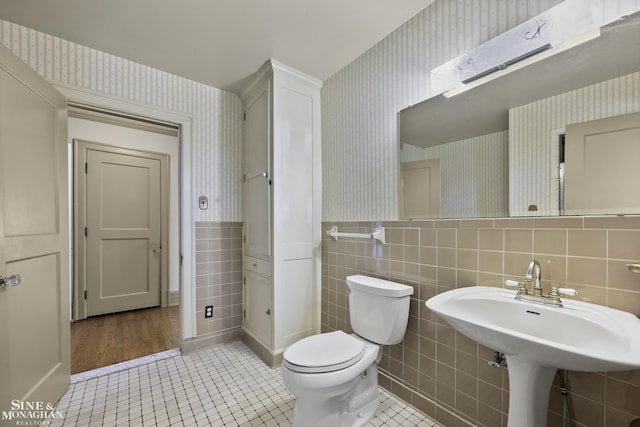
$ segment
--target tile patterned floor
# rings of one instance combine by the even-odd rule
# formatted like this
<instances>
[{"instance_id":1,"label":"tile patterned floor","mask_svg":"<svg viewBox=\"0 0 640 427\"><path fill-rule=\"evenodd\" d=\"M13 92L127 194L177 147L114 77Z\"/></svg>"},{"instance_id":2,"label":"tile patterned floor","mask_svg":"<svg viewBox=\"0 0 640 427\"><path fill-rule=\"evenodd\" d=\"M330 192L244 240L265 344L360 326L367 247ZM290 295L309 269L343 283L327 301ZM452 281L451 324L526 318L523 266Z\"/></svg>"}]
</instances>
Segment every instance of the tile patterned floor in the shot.
<instances>
[{"instance_id":1,"label":"tile patterned floor","mask_svg":"<svg viewBox=\"0 0 640 427\"><path fill-rule=\"evenodd\" d=\"M185 356L171 357L90 379L81 379L72 384L57 406L64 417L52 420L51 426L145 426L290 426L294 405L294 398L282 384L279 369L270 369L240 341L213 347ZM431 420L385 391L381 388L380 403L376 416L367 426L403 426L438 427Z\"/></svg>"}]
</instances>

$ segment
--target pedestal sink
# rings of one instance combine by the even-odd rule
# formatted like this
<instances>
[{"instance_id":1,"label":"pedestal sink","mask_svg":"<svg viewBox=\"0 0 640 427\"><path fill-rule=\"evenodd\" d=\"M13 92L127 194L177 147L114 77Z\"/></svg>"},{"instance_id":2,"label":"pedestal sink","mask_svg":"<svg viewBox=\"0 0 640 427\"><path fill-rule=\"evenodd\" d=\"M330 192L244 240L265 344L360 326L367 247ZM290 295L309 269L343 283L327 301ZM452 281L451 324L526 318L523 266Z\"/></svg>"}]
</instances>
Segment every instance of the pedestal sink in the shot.
<instances>
[{"instance_id":1,"label":"pedestal sink","mask_svg":"<svg viewBox=\"0 0 640 427\"><path fill-rule=\"evenodd\" d=\"M510 393L508 427L537 427L546 425L549 392L557 369L593 372L617 371L640 369L640 319L631 313L585 302L563 299L564 307L556 307L515 300L516 291L483 286L456 289L442 293L426 301L426 306L440 316L456 330L487 347L505 354L509 373Z\"/></svg>"}]
</instances>

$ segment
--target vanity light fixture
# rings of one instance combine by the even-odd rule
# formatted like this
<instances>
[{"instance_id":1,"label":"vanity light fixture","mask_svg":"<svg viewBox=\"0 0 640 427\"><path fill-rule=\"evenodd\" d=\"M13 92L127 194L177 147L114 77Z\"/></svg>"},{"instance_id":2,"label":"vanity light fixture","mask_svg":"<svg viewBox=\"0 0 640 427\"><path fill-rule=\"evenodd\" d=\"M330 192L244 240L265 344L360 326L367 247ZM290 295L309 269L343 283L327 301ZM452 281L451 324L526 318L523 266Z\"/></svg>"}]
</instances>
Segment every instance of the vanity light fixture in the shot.
<instances>
[{"instance_id":1,"label":"vanity light fixture","mask_svg":"<svg viewBox=\"0 0 640 427\"><path fill-rule=\"evenodd\" d=\"M517 58L509 62L496 67L496 71L490 74L485 75L468 83L463 83L443 93L443 97L450 98L468 91L487 82L511 73L526 67L534 63L551 57L574 48L601 36L601 30L597 28L563 42L546 50L532 52L532 54L523 59ZM571 64L565 64L567 67Z\"/></svg>"}]
</instances>

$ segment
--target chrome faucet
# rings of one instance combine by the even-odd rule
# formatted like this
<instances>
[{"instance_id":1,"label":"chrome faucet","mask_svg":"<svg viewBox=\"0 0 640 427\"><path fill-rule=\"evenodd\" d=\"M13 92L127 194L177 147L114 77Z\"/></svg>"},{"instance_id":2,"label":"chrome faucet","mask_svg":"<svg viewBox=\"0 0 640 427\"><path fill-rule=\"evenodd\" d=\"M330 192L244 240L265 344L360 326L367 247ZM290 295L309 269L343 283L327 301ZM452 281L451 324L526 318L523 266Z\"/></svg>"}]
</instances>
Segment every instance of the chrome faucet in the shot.
<instances>
[{"instance_id":1,"label":"chrome faucet","mask_svg":"<svg viewBox=\"0 0 640 427\"><path fill-rule=\"evenodd\" d=\"M508 280L504 283L508 286L518 287L518 291L515 297L518 300L527 301L560 307L564 306L560 298L561 295L570 296L578 294L574 289L551 287L548 295L544 295L541 280L541 268L540 263L534 259L529 262L525 278L523 282Z\"/></svg>"},{"instance_id":2,"label":"chrome faucet","mask_svg":"<svg viewBox=\"0 0 640 427\"><path fill-rule=\"evenodd\" d=\"M533 259L529 263L525 277L525 283L531 284L532 293L535 295L542 295L543 291L541 280L541 266L537 260Z\"/></svg>"}]
</instances>

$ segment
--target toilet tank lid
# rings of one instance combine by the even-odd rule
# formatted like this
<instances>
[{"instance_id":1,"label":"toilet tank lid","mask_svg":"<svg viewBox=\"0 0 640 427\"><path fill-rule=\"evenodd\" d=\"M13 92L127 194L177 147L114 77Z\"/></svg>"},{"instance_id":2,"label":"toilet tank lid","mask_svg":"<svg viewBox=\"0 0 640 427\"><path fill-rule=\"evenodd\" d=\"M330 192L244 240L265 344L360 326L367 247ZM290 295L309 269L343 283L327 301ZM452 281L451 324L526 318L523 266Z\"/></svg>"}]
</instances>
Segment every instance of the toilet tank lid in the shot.
<instances>
[{"instance_id":1,"label":"toilet tank lid","mask_svg":"<svg viewBox=\"0 0 640 427\"><path fill-rule=\"evenodd\" d=\"M359 291L383 296L398 297L408 296L413 294L413 287L394 282L376 278L362 275L353 275L347 277L347 287L358 289Z\"/></svg>"}]
</instances>

